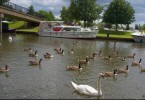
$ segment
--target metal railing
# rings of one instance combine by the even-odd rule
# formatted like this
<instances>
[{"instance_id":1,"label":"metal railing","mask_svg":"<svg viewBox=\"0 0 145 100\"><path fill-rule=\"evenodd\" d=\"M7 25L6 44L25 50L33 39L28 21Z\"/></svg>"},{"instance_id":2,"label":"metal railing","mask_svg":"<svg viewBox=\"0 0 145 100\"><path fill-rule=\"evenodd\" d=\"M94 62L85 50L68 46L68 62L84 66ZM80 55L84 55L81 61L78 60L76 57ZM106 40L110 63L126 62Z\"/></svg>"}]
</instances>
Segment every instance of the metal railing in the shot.
<instances>
[{"instance_id":1,"label":"metal railing","mask_svg":"<svg viewBox=\"0 0 145 100\"><path fill-rule=\"evenodd\" d=\"M6 7L12 10L13 10L26 14L30 15L44 19L43 18L45 17L37 12L31 13L28 11L30 10L26 8L18 5L11 2L6 2L2 4L0 4L0 6Z\"/></svg>"}]
</instances>

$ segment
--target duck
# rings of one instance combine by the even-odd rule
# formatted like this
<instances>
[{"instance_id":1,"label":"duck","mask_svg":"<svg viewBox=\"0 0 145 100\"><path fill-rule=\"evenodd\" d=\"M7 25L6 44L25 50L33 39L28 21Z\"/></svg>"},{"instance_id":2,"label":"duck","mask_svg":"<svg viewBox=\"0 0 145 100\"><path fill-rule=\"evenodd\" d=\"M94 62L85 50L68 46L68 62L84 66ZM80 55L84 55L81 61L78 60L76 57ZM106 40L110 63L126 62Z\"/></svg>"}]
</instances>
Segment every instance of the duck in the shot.
<instances>
[{"instance_id":1,"label":"duck","mask_svg":"<svg viewBox=\"0 0 145 100\"><path fill-rule=\"evenodd\" d=\"M28 62L30 63L28 64L33 65L40 65L42 60L42 57L39 61L35 61L37 60L33 61L32 60Z\"/></svg>"},{"instance_id":2,"label":"duck","mask_svg":"<svg viewBox=\"0 0 145 100\"><path fill-rule=\"evenodd\" d=\"M116 77L117 73L117 69L116 68L113 72L107 71L109 72L102 72L104 78L109 77Z\"/></svg>"},{"instance_id":3,"label":"duck","mask_svg":"<svg viewBox=\"0 0 145 100\"><path fill-rule=\"evenodd\" d=\"M136 54L135 52L133 55L128 55L127 57L129 58L133 58L133 60Z\"/></svg>"},{"instance_id":4,"label":"duck","mask_svg":"<svg viewBox=\"0 0 145 100\"><path fill-rule=\"evenodd\" d=\"M69 66L65 67L68 69L66 70L77 71L81 71L82 69L81 64L78 65L80 66Z\"/></svg>"},{"instance_id":5,"label":"duck","mask_svg":"<svg viewBox=\"0 0 145 100\"><path fill-rule=\"evenodd\" d=\"M1 73L6 72L10 71L9 70L8 68L9 66L7 64L6 66L1 68L0 66L0 71Z\"/></svg>"},{"instance_id":6,"label":"duck","mask_svg":"<svg viewBox=\"0 0 145 100\"><path fill-rule=\"evenodd\" d=\"M111 60L111 56L109 55L106 57L103 58L106 60Z\"/></svg>"},{"instance_id":7,"label":"duck","mask_svg":"<svg viewBox=\"0 0 145 100\"><path fill-rule=\"evenodd\" d=\"M43 55L45 56L43 57L48 58L52 58L54 56L49 53L47 53Z\"/></svg>"},{"instance_id":8,"label":"duck","mask_svg":"<svg viewBox=\"0 0 145 100\"><path fill-rule=\"evenodd\" d=\"M29 53L29 57L38 57L37 51L34 52L36 53L30 52Z\"/></svg>"},{"instance_id":9,"label":"duck","mask_svg":"<svg viewBox=\"0 0 145 100\"><path fill-rule=\"evenodd\" d=\"M142 59L140 58L139 62L134 62L136 61L132 62L132 66L140 66L141 64Z\"/></svg>"},{"instance_id":10,"label":"duck","mask_svg":"<svg viewBox=\"0 0 145 100\"><path fill-rule=\"evenodd\" d=\"M89 59L93 59L93 61L95 57L95 53L93 53L92 57L91 55L86 57Z\"/></svg>"},{"instance_id":11,"label":"duck","mask_svg":"<svg viewBox=\"0 0 145 100\"><path fill-rule=\"evenodd\" d=\"M89 63L88 57L87 56L85 60L79 60L77 61L81 64L85 64Z\"/></svg>"},{"instance_id":12,"label":"duck","mask_svg":"<svg viewBox=\"0 0 145 100\"><path fill-rule=\"evenodd\" d=\"M118 69L117 70L117 74L121 74L124 73L128 74L129 71L128 66L127 64L126 68Z\"/></svg>"},{"instance_id":13,"label":"duck","mask_svg":"<svg viewBox=\"0 0 145 100\"><path fill-rule=\"evenodd\" d=\"M63 54L64 52L64 50L60 50L62 51L57 51L57 54Z\"/></svg>"},{"instance_id":14,"label":"duck","mask_svg":"<svg viewBox=\"0 0 145 100\"><path fill-rule=\"evenodd\" d=\"M100 80L101 82L101 78L104 78L102 73L99 73L97 81L97 89L94 88L88 85L79 84L79 85L75 83L72 81L71 82L71 83L73 87L78 93L89 96L98 97L102 96L101 84Z\"/></svg>"}]
</instances>

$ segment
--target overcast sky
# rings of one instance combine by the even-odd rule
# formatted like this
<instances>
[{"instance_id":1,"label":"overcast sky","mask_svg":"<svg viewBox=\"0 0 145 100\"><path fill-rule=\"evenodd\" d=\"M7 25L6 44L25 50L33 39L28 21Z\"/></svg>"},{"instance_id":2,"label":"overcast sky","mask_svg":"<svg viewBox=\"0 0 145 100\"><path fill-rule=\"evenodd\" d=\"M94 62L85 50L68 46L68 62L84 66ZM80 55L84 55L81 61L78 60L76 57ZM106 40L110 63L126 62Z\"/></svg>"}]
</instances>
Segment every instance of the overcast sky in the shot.
<instances>
[{"instance_id":1,"label":"overcast sky","mask_svg":"<svg viewBox=\"0 0 145 100\"><path fill-rule=\"evenodd\" d=\"M10 2L20 5L24 7L28 7L27 8L31 5L33 5L35 10L35 11L42 10L50 11L51 10L53 12L54 16L59 17L60 15L60 11L62 8L62 6L64 6L68 7L70 3L70 0L10 0ZM135 18L136 22L135 20L134 24L145 24L145 0L128 0L126 1L130 2L135 11ZM97 3L101 5L105 5L111 2L113 0L98 0Z\"/></svg>"}]
</instances>

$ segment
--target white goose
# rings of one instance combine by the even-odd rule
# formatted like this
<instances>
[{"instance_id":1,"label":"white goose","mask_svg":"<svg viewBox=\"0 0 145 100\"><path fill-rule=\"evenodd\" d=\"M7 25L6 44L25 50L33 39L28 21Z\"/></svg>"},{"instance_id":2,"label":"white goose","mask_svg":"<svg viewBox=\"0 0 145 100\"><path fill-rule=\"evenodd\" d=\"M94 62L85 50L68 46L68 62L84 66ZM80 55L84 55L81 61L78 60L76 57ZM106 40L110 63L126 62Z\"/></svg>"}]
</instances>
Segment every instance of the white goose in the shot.
<instances>
[{"instance_id":1,"label":"white goose","mask_svg":"<svg viewBox=\"0 0 145 100\"><path fill-rule=\"evenodd\" d=\"M71 83L75 90L81 94L87 95L90 96L101 96L102 95L101 86L101 82L100 81L101 77L104 78L102 73L99 73L98 77L97 86L97 90L94 88L88 85L80 85L82 84L78 85L72 81L71 82Z\"/></svg>"}]
</instances>

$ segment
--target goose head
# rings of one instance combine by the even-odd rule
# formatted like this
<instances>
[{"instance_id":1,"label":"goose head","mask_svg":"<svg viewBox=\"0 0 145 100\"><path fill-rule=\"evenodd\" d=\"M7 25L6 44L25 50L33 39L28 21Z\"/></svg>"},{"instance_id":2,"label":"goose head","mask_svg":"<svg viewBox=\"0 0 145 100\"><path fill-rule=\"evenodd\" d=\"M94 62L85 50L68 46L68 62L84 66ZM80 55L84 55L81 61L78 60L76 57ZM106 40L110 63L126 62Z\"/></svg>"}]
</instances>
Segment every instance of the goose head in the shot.
<instances>
[{"instance_id":1,"label":"goose head","mask_svg":"<svg viewBox=\"0 0 145 100\"><path fill-rule=\"evenodd\" d=\"M42 58L39 60L39 64L41 64Z\"/></svg>"},{"instance_id":2,"label":"goose head","mask_svg":"<svg viewBox=\"0 0 145 100\"><path fill-rule=\"evenodd\" d=\"M140 58L139 63L141 63L142 59L141 60Z\"/></svg>"}]
</instances>

